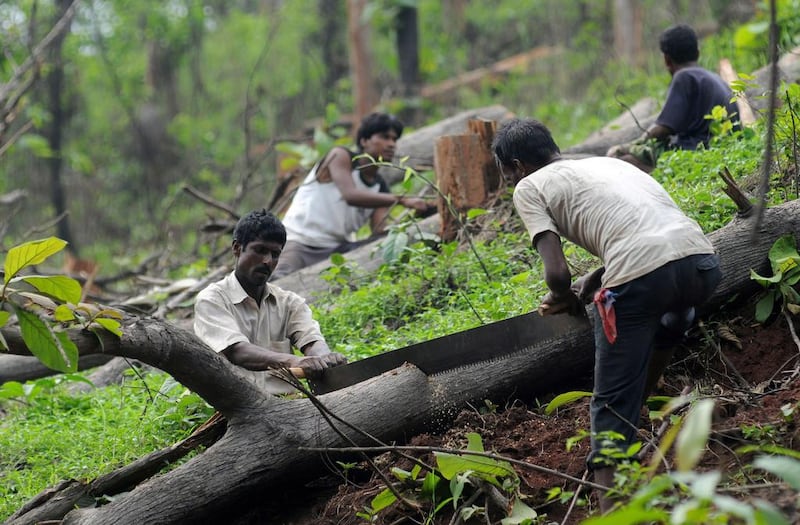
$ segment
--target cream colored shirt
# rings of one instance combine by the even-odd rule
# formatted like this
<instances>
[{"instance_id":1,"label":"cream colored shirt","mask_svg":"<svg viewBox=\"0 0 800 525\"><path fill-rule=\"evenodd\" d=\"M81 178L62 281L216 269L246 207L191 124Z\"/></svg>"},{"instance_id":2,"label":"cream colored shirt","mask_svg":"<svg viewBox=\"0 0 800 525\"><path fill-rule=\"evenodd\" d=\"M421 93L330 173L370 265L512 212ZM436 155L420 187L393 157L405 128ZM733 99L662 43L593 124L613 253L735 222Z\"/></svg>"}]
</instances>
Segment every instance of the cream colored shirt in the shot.
<instances>
[{"instance_id":1,"label":"cream colored shirt","mask_svg":"<svg viewBox=\"0 0 800 525\"><path fill-rule=\"evenodd\" d=\"M318 324L312 317L311 311L303 298L296 294L268 283L265 296L259 304L245 292L232 271L223 279L208 286L197 295L194 311L194 333L215 352L220 352L238 342L249 342L276 352L291 353L292 347L301 348L310 343L324 340ZM295 392L295 390L284 382L271 376L268 371L253 371L238 367L242 373L272 394Z\"/></svg>"},{"instance_id":2,"label":"cream colored shirt","mask_svg":"<svg viewBox=\"0 0 800 525\"><path fill-rule=\"evenodd\" d=\"M585 159L556 161L527 176L518 183L513 194L514 205L526 226L532 242L539 233L551 231L575 243L601 259L606 267L602 280L604 287L618 286L644 275L671 261L695 254L711 254L715 251L698 224L683 213L659 183L646 173L619 159L603 157L594 157Z\"/></svg>"}]
</instances>

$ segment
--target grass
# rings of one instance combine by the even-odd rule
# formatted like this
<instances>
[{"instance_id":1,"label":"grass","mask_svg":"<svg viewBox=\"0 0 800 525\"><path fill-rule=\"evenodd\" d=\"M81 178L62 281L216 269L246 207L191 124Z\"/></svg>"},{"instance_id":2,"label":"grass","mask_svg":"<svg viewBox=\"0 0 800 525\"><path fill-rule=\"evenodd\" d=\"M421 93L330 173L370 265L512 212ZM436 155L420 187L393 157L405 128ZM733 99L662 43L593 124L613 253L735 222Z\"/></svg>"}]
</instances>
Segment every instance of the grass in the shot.
<instances>
[{"instance_id":1,"label":"grass","mask_svg":"<svg viewBox=\"0 0 800 525\"><path fill-rule=\"evenodd\" d=\"M17 385L6 383L0 393L0 408L7 413L0 421L0 520L5 519L40 491L65 479L89 480L127 464L136 459L186 437L196 425L214 412L206 403L164 374L149 375L144 382L136 377L128 377L124 384L94 390L84 394L70 394L66 388L73 382L63 377L47 378L27 383L25 396L2 400L2 393Z\"/></svg>"}]
</instances>

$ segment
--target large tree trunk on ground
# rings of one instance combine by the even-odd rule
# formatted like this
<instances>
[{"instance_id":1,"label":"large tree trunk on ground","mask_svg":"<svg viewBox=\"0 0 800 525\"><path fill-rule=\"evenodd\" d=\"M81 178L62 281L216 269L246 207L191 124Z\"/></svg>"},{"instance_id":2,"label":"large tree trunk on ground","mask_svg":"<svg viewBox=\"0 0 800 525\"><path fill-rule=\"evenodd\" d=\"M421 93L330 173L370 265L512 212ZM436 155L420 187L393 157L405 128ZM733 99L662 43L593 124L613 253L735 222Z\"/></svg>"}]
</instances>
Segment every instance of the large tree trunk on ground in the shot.
<instances>
[{"instance_id":1,"label":"large tree trunk on ground","mask_svg":"<svg viewBox=\"0 0 800 525\"><path fill-rule=\"evenodd\" d=\"M231 519L235 507L254 497L262 498L276 487L314 479L327 468L323 457L299 449L303 447L338 447L353 444L332 429L308 399L281 399L267 395L237 373L236 368L223 357L207 349L190 333L154 319L139 319L127 325L120 340L106 333L102 346L107 353L131 357L165 370L217 408L229 420L225 436L202 454L177 469L143 483L129 493L100 508L76 510L66 515L65 524L172 524L205 523ZM478 399L501 400L510 394L523 399L555 392L571 379L590 373L593 359L593 339L589 328L570 332L502 359L428 376L409 364L364 382L318 398L330 411L380 440L403 442L416 432L437 425L446 425L468 401ZM739 219L709 236L722 258L724 277L710 304L714 307L755 287L749 276L750 267L762 273L770 266L766 255L774 240L787 232L800 237L800 200L767 211L758 238L751 238L754 219ZM97 338L79 332L73 338L84 355L102 350ZM2 331L13 352L25 353L19 334L7 329ZM340 425L340 430L358 445L370 444L366 438ZM14 524L26 523L24 514Z\"/></svg>"},{"instance_id":2,"label":"large tree trunk on ground","mask_svg":"<svg viewBox=\"0 0 800 525\"><path fill-rule=\"evenodd\" d=\"M56 372L42 363L38 358L31 356L8 355L0 354L0 385L5 382L10 381L15 381L22 382L52 375ZM113 356L99 354L95 355L87 355L80 358L78 366L79 371L99 366L104 364L111 360Z\"/></svg>"}]
</instances>

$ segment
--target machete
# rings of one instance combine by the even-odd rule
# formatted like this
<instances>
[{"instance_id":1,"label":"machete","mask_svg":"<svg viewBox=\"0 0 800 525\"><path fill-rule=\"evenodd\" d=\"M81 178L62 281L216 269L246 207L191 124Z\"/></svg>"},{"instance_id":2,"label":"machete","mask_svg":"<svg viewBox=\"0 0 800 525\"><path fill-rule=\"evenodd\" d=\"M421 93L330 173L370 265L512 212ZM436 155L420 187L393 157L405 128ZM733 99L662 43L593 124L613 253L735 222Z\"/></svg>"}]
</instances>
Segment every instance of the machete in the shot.
<instances>
[{"instance_id":1,"label":"machete","mask_svg":"<svg viewBox=\"0 0 800 525\"><path fill-rule=\"evenodd\" d=\"M320 377L310 381L313 391L319 395L347 387L396 368L407 362L412 364L428 375L499 358L557 338L568 332L591 327L587 317L563 314L543 316L535 311L426 341L343 365L326 369Z\"/></svg>"}]
</instances>

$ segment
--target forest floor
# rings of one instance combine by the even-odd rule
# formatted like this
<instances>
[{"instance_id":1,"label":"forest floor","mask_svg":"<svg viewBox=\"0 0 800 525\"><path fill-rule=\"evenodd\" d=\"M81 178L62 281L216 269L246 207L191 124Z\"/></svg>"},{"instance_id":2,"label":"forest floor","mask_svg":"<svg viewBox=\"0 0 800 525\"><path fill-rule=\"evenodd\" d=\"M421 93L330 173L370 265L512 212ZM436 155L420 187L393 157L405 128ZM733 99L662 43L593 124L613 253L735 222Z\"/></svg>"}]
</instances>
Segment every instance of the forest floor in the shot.
<instances>
[{"instance_id":1,"label":"forest floor","mask_svg":"<svg viewBox=\"0 0 800 525\"><path fill-rule=\"evenodd\" d=\"M716 405L711 438L698 470L720 470L724 483L737 479L747 490L732 489L728 494L740 500L760 498L778 506L793 523L800 523L796 493L779 484L762 484L763 488L754 489L752 479L741 467L753 457L740 457L734 450L745 444L769 444L800 450L800 434L794 418L783 417L782 408L799 410L800 390L800 350L784 316L778 316L764 326L753 321L751 308L727 314L725 321L706 320L705 325L692 331L685 347L678 351L659 386L658 395L678 396L687 386L714 397ZM424 447L466 448L467 433L476 432L482 437L485 450L581 479L584 475L588 440L582 440L568 452L566 446L568 439L589 428L588 398L559 409L556 414L544 416L541 406L516 400L489 410L469 409L462 412L449 429L440 434L425 434L414 437L409 444ZM291 525L348 525L370 523L359 515L386 486L380 477L365 463L349 469L347 482L333 475L297 492L288 493L278 499L282 508L265 521L252 522ZM528 468L515 467L526 503L545 517L544 523L575 524L598 512L596 498L590 490L583 490L577 505L571 505L571 499L547 503L547 492L555 486L573 492L577 487L576 482ZM409 510L396 502L376 515L372 522L378 524L424 523L437 524L466 523L499 523L499 519L477 516L465 522L454 521L453 505L449 504L432 517L430 510L420 511ZM376 465L390 478L393 466L409 471L413 465L406 459L388 453L374 459ZM661 421L651 421L644 410L640 428L644 436L659 440ZM432 464L432 454L419 453L418 457ZM585 389L591 390L588 377ZM481 498L474 505L484 505Z\"/></svg>"}]
</instances>

